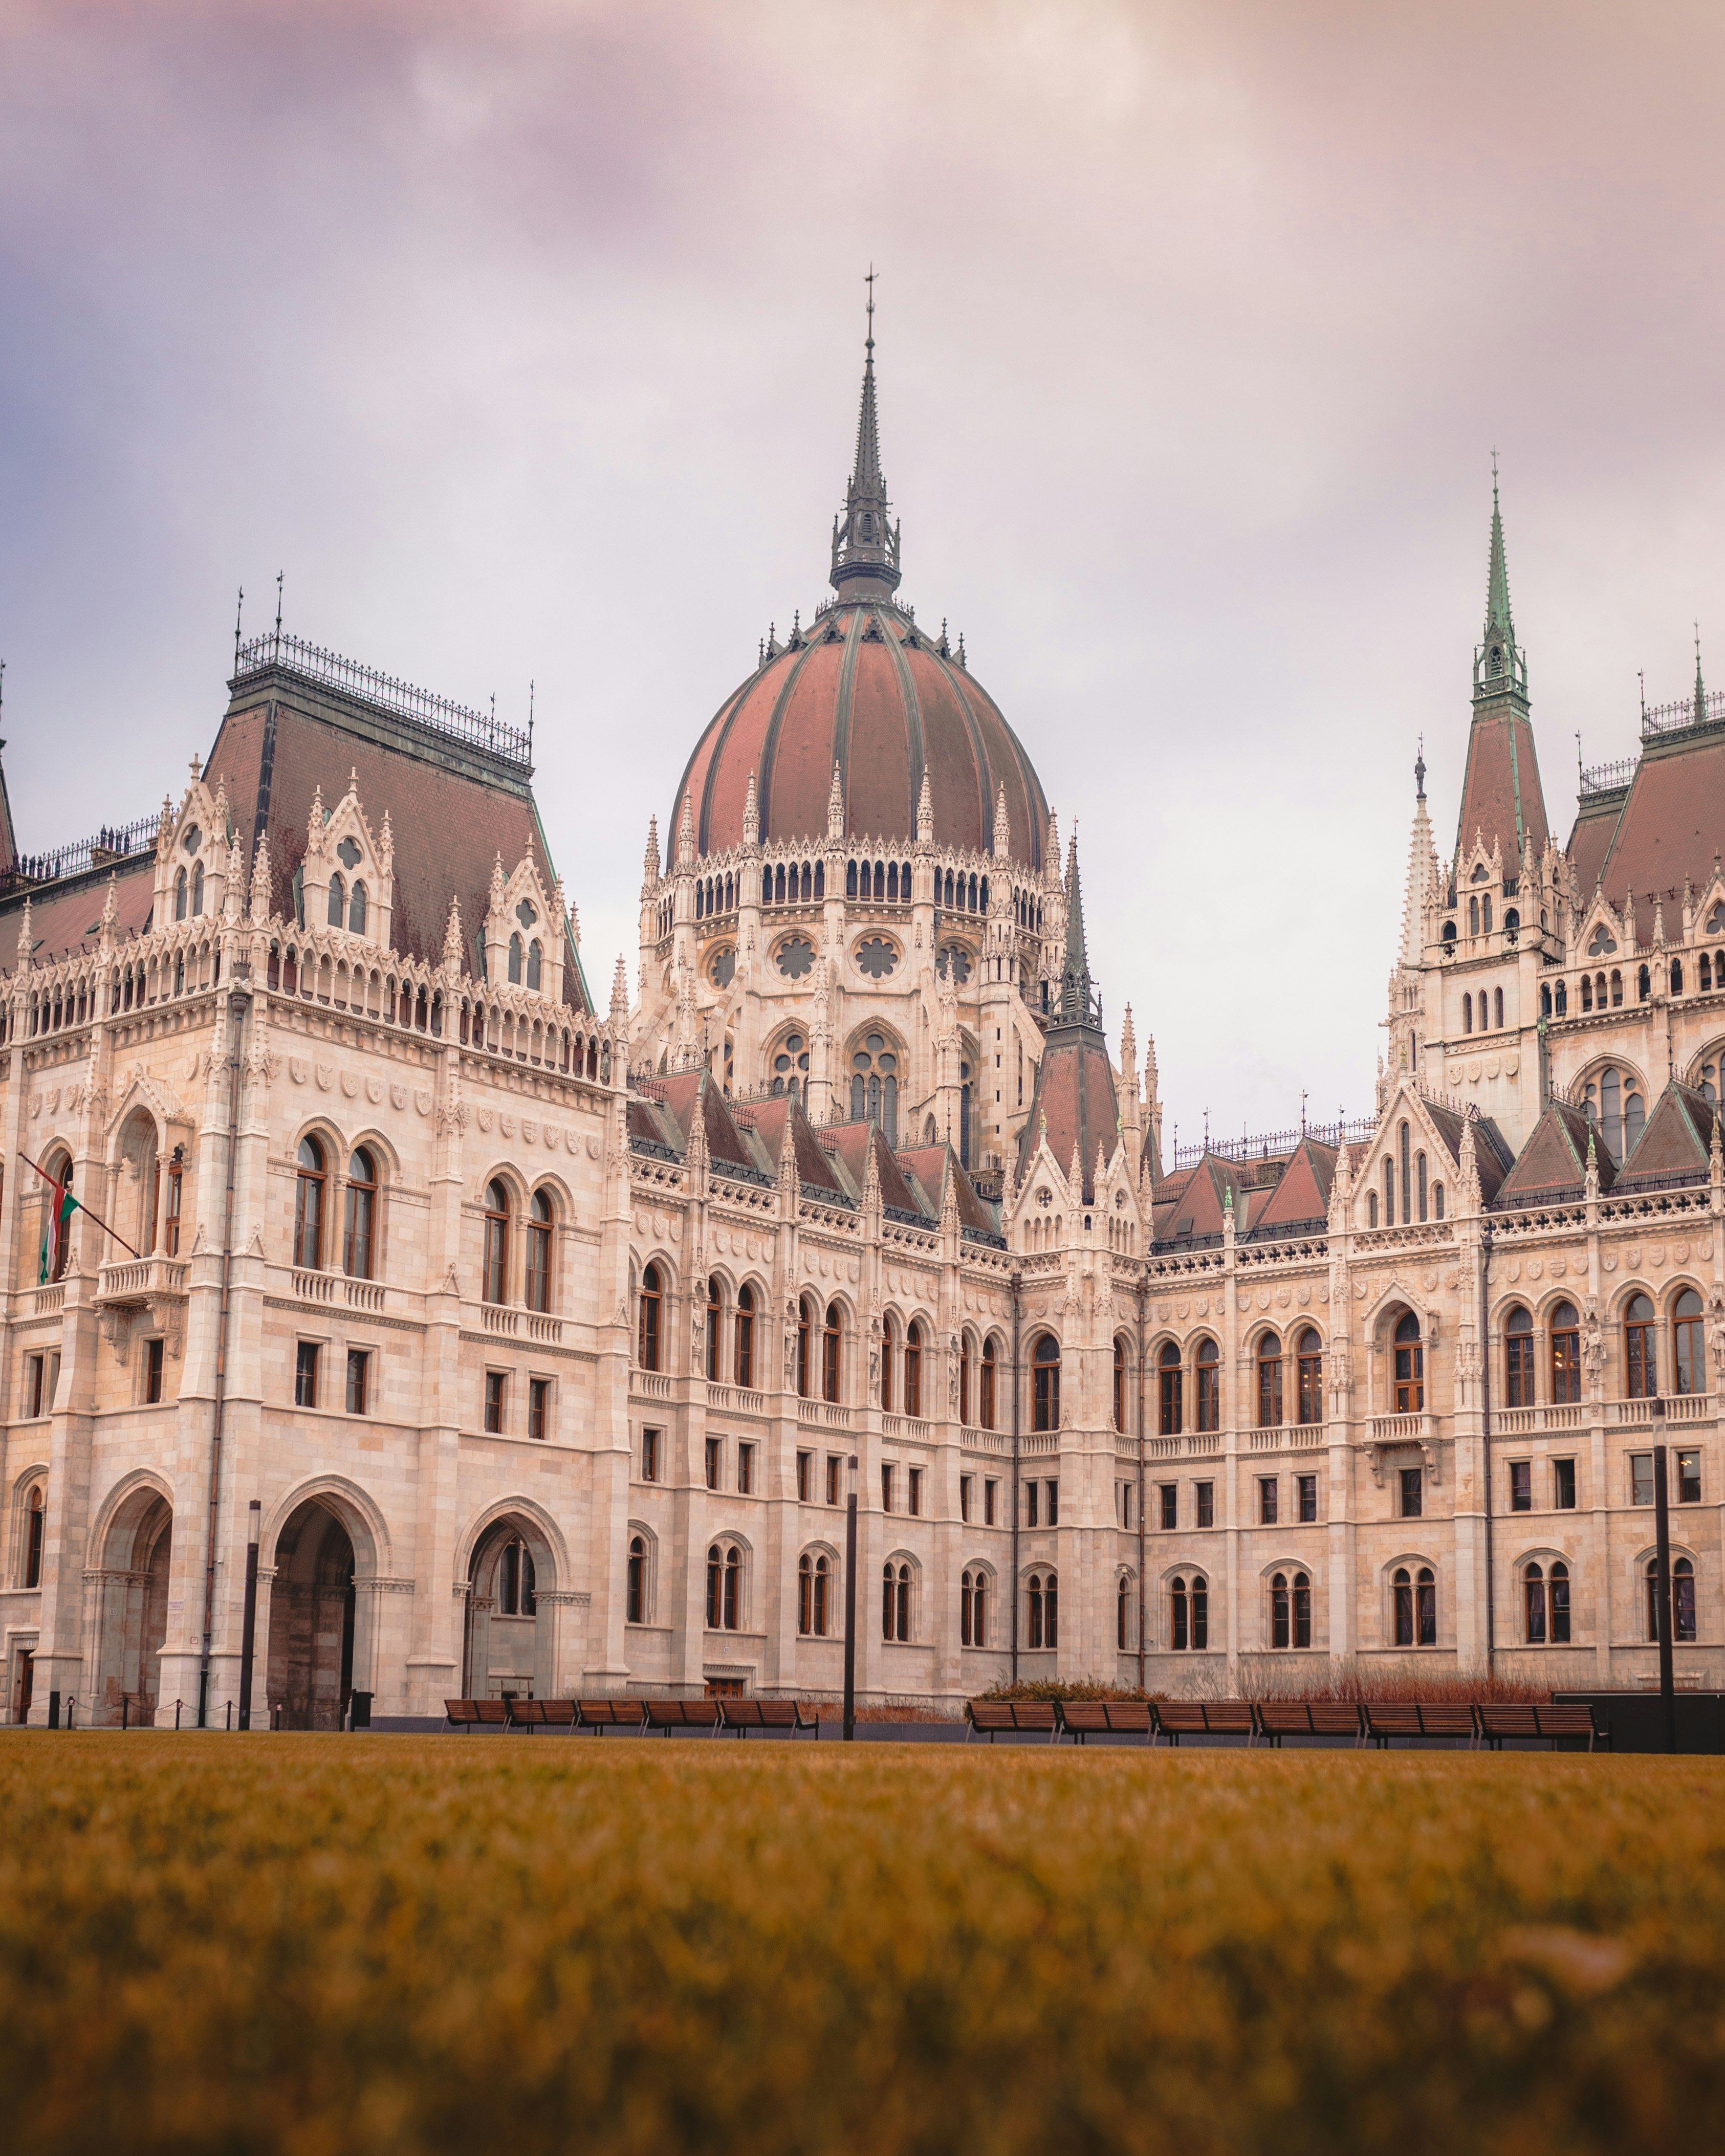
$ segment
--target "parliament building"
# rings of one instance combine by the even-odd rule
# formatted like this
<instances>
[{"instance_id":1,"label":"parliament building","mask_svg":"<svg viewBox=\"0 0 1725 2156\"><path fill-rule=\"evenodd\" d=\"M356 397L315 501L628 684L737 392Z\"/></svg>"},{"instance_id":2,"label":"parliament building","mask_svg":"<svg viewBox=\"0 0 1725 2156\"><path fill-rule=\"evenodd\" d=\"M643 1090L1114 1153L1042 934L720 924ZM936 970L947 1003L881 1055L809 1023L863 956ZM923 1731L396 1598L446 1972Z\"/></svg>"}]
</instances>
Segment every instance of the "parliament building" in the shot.
<instances>
[{"instance_id":1,"label":"parliament building","mask_svg":"<svg viewBox=\"0 0 1725 2156\"><path fill-rule=\"evenodd\" d=\"M865 1698L956 1703L1014 1674L1219 1693L1389 1666L1501 1671L1560 1686L1639 1684L1651 1676L1654 1449L1669 1445L1678 1681L1725 1679L1718 1402L1725 1375L1725 700L1704 690L1642 716L1640 755L1583 778L1567 839L1548 824L1497 499L1454 850L1440 855L1420 770L1373 1114L1170 1154L1154 1049L1125 1009L1111 1042L1088 958L1080 867L1023 745L956 642L901 597L901 537L881 470L870 338L853 471L830 539L829 597L771 637L698 737L645 850L638 973L591 979L532 786L530 736L275 629L241 644L211 747L153 816L50 853L20 847L0 779L0 1646L9 1721L223 1722L239 1698L248 1543L257 1543L254 1722L333 1728L359 1693L379 1718L438 1716L449 1697L730 1692L831 1699L843 1680L846 1498L858 1491L857 1670Z\"/></svg>"}]
</instances>

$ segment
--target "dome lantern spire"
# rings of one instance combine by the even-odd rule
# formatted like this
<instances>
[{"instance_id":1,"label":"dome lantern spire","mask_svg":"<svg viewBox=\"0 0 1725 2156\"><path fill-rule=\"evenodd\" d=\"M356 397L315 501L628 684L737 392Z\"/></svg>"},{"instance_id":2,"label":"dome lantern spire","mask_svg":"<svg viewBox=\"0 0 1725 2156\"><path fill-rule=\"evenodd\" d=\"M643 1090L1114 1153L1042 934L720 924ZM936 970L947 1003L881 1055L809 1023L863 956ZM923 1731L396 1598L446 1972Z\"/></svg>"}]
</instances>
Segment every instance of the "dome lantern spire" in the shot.
<instances>
[{"instance_id":1,"label":"dome lantern spire","mask_svg":"<svg viewBox=\"0 0 1725 2156\"><path fill-rule=\"evenodd\" d=\"M834 521L829 581L843 597L865 601L889 600L901 578L899 526L889 516L890 505L880 459L878 419L873 361L873 285L876 273L868 272L867 331L855 470L848 486L845 510Z\"/></svg>"}]
</instances>

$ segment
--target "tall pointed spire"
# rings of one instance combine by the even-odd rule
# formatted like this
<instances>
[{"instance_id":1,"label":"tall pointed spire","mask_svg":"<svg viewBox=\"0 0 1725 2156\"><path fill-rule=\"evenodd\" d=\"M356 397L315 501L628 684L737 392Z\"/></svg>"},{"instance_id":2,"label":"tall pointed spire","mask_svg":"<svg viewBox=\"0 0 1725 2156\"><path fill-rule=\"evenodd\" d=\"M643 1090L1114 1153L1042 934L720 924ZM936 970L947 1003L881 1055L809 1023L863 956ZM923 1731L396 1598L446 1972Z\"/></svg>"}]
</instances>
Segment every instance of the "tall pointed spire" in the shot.
<instances>
[{"instance_id":1,"label":"tall pointed spire","mask_svg":"<svg viewBox=\"0 0 1725 2156\"><path fill-rule=\"evenodd\" d=\"M1094 1024L1092 983L1089 968L1075 827L1069 841L1066 885L1066 924L1065 952L1060 985L1059 1018L1060 1024Z\"/></svg>"},{"instance_id":2,"label":"tall pointed spire","mask_svg":"<svg viewBox=\"0 0 1725 2156\"><path fill-rule=\"evenodd\" d=\"M1489 554L1487 599L1481 644L1476 654L1474 692L1476 701L1507 691L1525 699L1527 690L1525 659L1516 643L1510 598L1496 454L1493 451L1493 501Z\"/></svg>"},{"instance_id":3,"label":"tall pointed spire","mask_svg":"<svg viewBox=\"0 0 1725 2156\"><path fill-rule=\"evenodd\" d=\"M868 274L867 332L855 468L847 489L845 511L834 519L829 581L844 597L865 602L888 600L900 581L900 533L897 523L890 520L887 487L880 469L877 405L873 362L874 270Z\"/></svg>"}]
</instances>

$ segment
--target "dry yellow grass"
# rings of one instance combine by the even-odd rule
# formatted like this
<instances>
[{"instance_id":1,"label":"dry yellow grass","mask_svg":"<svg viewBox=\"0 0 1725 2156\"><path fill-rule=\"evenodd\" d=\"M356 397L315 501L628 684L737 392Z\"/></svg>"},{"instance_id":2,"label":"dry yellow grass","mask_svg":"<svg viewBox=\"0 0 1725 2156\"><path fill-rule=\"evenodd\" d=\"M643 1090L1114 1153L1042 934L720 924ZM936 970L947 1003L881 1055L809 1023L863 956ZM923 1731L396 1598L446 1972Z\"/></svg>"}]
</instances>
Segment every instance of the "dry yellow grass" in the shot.
<instances>
[{"instance_id":1,"label":"dry yellow grass","mask_svg":"<svg viewBox=\"0 0 1725 2156\"><path fill-rule=\"evenodd\" d=\"M1349 2151L1622 2151L1704 2143L1725 2095L1725 1774L1714 1761L855 1748L639 1741L115 1737L39 1733L0 1738L0 2010L8 2142L20 2152L534 2152L554 2149L789 2152Z\"/></svg>"}]
</instances>

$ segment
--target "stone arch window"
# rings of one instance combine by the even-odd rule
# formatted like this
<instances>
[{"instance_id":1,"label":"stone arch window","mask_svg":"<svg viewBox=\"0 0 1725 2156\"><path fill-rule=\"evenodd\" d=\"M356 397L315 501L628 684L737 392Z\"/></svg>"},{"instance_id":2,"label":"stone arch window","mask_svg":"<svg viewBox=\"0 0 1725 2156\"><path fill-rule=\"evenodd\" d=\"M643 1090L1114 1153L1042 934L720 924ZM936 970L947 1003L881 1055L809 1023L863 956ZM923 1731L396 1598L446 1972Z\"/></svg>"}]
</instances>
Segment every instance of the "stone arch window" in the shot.
<instances>
[{"instance_id":1,"label":"stone arch window","mask_svg":"<svg viewBox=\"0 0 1725 2156\"><path fill-rule=\"evenodd\" d=\"M707 1553L706 1623L708 1630L736 1631L742 1628L745 1614L746 1568L743 1550L737 1542L723 1538L711 1544Z\"/></svg>"},{"instance_id":2,"label":"stone arch window","mask_svg":"<svg viewBox=\"0 0 1725 2156\"><path fill-rule=\"evenodd\" d=\"M1434 1572L1430 1567L1420 1566L1413 1575L1408 1567L1397 1568L1393 1578L1394 1644L1399 1647L1435 1646L1437 1643L1436 1589Z\"/></svg>"},{"instance_id":3,"label":"stone arch window","mask_svg":"<svg viewBox=\"0 0 1725 2156\"><path fill-rule=\"evenodd\" d=\"M1158 1358L1159 1431L1163 1435L1178 1435L1183 1428L1183 1371L1180 1348L1172 1340L1163 1346Z\"/></svg>"},{"instance_id":4,"label":"stone arch window","mask_svg":"<svg viewBox=\"0 0 1725 2156\"><path fill-rule=\"evenodd\" d=\"M1368 1228L1375 1229L1378 1224L1378 1200L1376 1192L1368 1192Z\"/></svg>"},{"instance_id":5,"label":"stone arch window","mask_svg":"<svg viewBox=\"0 0 1725 2156\"><path fill-rule=\"evenodd\" d=\"M1682 963L1680 958L1673 958L1670 965L1670 989L1672 996L1680 996L1683 992L1683 973Z\"/></svg>"},{"instance_id":6,"label":"stone arch window","mask_svg":"<svg viewBox=\"0 0 1725 2156\"><path fill-rule=\"evenodd\" d=\"M1045 1332L1037 1337L1032 1350L1033 1393L1033 1430L1039 1432L1059 1430L1060 1420L1060 1345L1052 1334Z\"/></svg>"},{"instance_id":7,"label":"stone arch window","mask_svg":"<svg viewBox=\"0 0 1725 2156\"><path fill-rule=\"evenodd\" d=\"M45 1491L40 1481L32 1483L25 1500L18 1584L27 1590L41 1587L45 1520Z\"/></svg>"},{"instance_id":8,"label":"stone arch window","mask_svg":"<svg viewBox=\"0 0 1725 2156\"><path fill-rule=\"evenodd\" d=\"M904 1349L904 1413L908 1416L920 1419L922 1414L922 1377L925 1337L921 1321L912 1321L906 1328Z\"/></svg>"},{"instance_id":9,"label":"stone arch window","mask_svg":"<svg viewBox=\"0 0 1725 2156\"><path fill-rule=\"evenodd\" d=\"M1556 984L1554 994L1555 1014L1560 1017L1567 1014L1567 983L1560 979Z\"/></svg>"},{"instance_id":10,"label":"stone arch window","mask_svg":"<svg viewBox=\"0 0 1725 2156\"><path fill-rule=\"evenodd\" d=\"M193 917L201 916L203 911L205 870L203 863L200 860L194 865L192 878L190 912Z\"/></svg>"},{"instance_id":11,"label":"stone arch window","mask_svg":"<svg viewBox=\"0 0 1725 2156\"><path fill-rule=\"evenodd\" d=\"M1536 1403L1535 1377L1535 1345L1532 1316L1526 1307L1517 1305L1509 1312L1504 1324L1506 1347L1506 1404L1511 1408L1532 1407Z\"/></svg>"},{"instance_id":12,"label":"stone arch window","mask_svg":"<svg viewBox=\"0 0 1725 2156\"><path fill-rule=\"evenodd\" d=\"M841 1328L841 1312L837 1301L829 1303L822 1331L822 1397L827 1403L836 1404L839 1401Z\"/></svg>"},{"instance_id":13,"label":"stone arch window","mask_svg":"<svg viewBox=\"0 0 1725 2156\"><path fill-rule=\"evenodd\" d=\"M1201 1574L1174 1576L1170 1587L1170 1647L1176 1650L1205 1650L1208 1645L1208 1595L1206 1578Z\"/></svg>"},{"instance_id":14,"label":"stone arch window","mask_svg":"<svg viewBox=\"0 0 1725 2156\"><path fill-rule=\"evenodd\" d=\"M1322 1350L1321 1337L1315 1328L1308 1327L1302 1333L1297 1345L1298 1416L1301 1425L1317 1425L1324 1421L1322 1385Z\"/></svg>"},{"instance_id":15,"label":"stone arch window","mask_svg":"<svg viewBox=\"0 0 1725 2156\"><path fill-rule=\"evenodd\" d=\"M374 1155L367 1147L356 1148L350 1158L347 1184L343 1270L349 1277L370 1280L373 1276L379 1176Z\"/></svg>"},{"instance_id":16,"label":"stone arch window","mask_svg":"<svg viewBox=\"0 0 1725 2156\"><path fill-rule=\"evenodd\" d=\"M321 1269L328 1163L321 1141L308 1135L300 1142L297 1160L293 1264L301 1270L316 1271Z\"/></svg>"},{"instance_id":17,"label":"stone arch window","mask_svg":"<svg viewBox=\"0 0 1725 2156\"><path fill-rule=\"evenodd\" d=\"M1457 938L1456 923L1453 921L1445 921L1442 927L1441 940L1445 951L1452 951Z\"/></svg>"},{"instance_id":18,"label":"stone arch window","mask_svg":"<svg viewBox=\"0 0 1725 2156\"><path fill-rule=\"evenodd\" d=\"M530 990L536 992L542 989L543 979L543 951L540 941L536 937L528 945L526 965L526 985Z\"/></svg>"},{"instance_id":19,"label":"stone arch window","mask_svg":"<svg viewBox=\"0 0 1725 2156\"><path fill-rule=\"evenodd\" d=\"M1483 932L1489 936L1492 931L1492 901L1490 894L1484 894L1481 901Z\"/></svg>"},{"instance_id":20,"label":"stone arch window","mask_svg":"<svg viewBox=\"0 0 1725 2156\"><path fill-rule=\"evenodd\" d=\"M1404 1225L1409 1224L1411 1214L1410 1144L1411 1141L1410 1126L1404 1118L1399 1125L1399 1142L1401 1179L1401 1221Z\"/></svg>"},{"instance_id":21,"label":"stone arch window","mask_svg":"<svg viewBox=\"0 0 1725 2156\"><path fill-rule=\"evenodd\" d=\"M1434 1183L1433 1191L1434 1218L1440 1222L1445 1216L1445 1186L1441 1181Z\"/></svg>"},{"instance_id":22,"label":"stone arch window","mask_svg":"<svg viewBox=\"0 0 1725 2156\"><path fill-rule=\"evenodd\" d=\"M1384 1225L1393 1227L1395 1224L1395 1171L1393 1159L1386 1153L1383 1163L1383 1176L1384 1188Z\"/></svg>"},{"instance_id":23,"label":"stone arch window","mask_svg":"<svg viewBox=\"0 0 1725 2156\"><path fill-rule=\"evenodd\" d=\"M507 1299L510 1214L509 1191L500 1178L487 1185L485 1204L482 1288L482 1300L489 1305L501 1306Z\"/></svg>"},{"instance_id":24,"label":"stone arch window","mask_svg":"<svg viewBox=\"0 0 1725 2156\"><path fill-rule=\"evenodd\" d=\"M175 878L173 906L174 917L177 921L187 918L188 908L188 881L186 870L182 866L177 871Z\"/></svg>"},{"instance_id":25,"label":"stone arch window","mask_svg":"<svg viewBox=\"0 0 1725 2156\"><path fill-rule=\"evenodd\" d=\"M1548 1577L1540 1562L1531 1561L1523 1572L1524 1630L1527 1645L1568 1644L1571 1638L1570 1584L1568 1566L1561 1560L1552 1563Z\"/></svg>"},{"instance_id":26,"label":"stone arch window","mask_svg":"<svg viewBox=\"0 0 1725 2156\"><path fill-rule=\"evenodd\" d=\"M1636 1292L1630 1299L1625 1311L1625 1396L1631 1399L1656 1398L1659 1392L1656 1320L1652 1300L1644 1292Z\"/></svg>"},{"instance_id":27,"label":"stone arch window","mask_svg":"<svg viewBox=\"0 0 1725 2156\"><path fill-rule=\"evenodd\" d=\"M1471 937L1477 937L1481 932L1480 905L1477 894L1469 897L1469 933Z\"/></svg>"},{"instance_id":28,"label":"stone arch window","mask_svg":"<svg viewBox=\"0 0 1725 2156\"><path fill-rule=\"evenodd\" d=\"M1394 1334L1394 1412L1398 1414L1423 1412L1425 1404L1425 1383L1423 1349L1418 1317L1413 1311L1406 1311L1398 1322Z\"/></svg>"},{"instance_id":29,"label":"stone arch window","mask_svg":"<svg viewBox=\"0 0 1725 2156\"><path fill-rule=\"evenodd\" d=\"M832 1602L832 1563L825 1552L804 1552L798 1561L798 1632L805 1636L824 1638L830 1635Z\"/></svg>"},{"instance_id":30,"label":"stone arch window","mask_svg":"<svg viewBox=\"0 0 1725 2156\"><path fill-rule=\"evenodd\" d=\"M961 1426L972 1426L972 1405L973 1361L971 1337L967 1330L960 1334L959 1370L959 1420Z\"/></svg>"},{"instance_id":31,"label":"stone arch window","mask_svg":"<svg viewBox=\"0 0 1725 2156\"><path fill-rule=\"evenodd\" d=\"M1638 1001L1645 1003L1651 999L1651 968L1645 963L1639 967L1637 979L1637 993ZM1559 1012L1562 1010L1562 989L1559 986Z\"/></svg>"},{"instance_id":32,"label":"stone arch window","mask_svg":"<svg viewBox=\"0 0 1725 2156\"><path fill-rule=\"evenodd\" d=\"M739 1388L752 1389L754 1380L756 1297L753 1288L746 1284L740 1288L737 1294L733 1350L734 1381Z\"/></svg>"},{"instance_id":33,"label":"stone arch window","mask_svg":"<svg viewBox=\"0 0 1725 2156\"><path fill-rule=\"evenodd\" d=\"M978 1378L978 1427L990 1430L996 1428L996 1409L998 1358L995 1342L991 1338L983 1342Z\"/></svg>"},{"instance_id":34,"label":"stone arch window","mask_svg":"<svg viewBox=\"0 0 1725 2156\"><path fill-rule=\"evenodd\" d=\"M643 1625L651 1621L650 1560L648 1542L644 1535L636 1532L629 1538L627 1564L627 1622Z\"/></svg>"},{"instance_id":35,"label":"stone arch window","mask_svg":"<svg viewBox=\"0 0 1725 2156\"><path fill-rule=\"evenodd\" d=\"M549 1193L542 1189L535 1192L529 1204L526 1240L526 1299L528 1310L547 1314L551 1309L553 1240L553 1209Z\"/></svg>"},{"instance_id":36,"label":"stone arch window","mask_svg":"<svg viewBox=\"0 0 1725 2156\"><path fill-rule=\"evenodd\" d=\"M880 1386L882 1410L891 1411L894 1402L894 1368L897 1346L895 1324L889 1315L883 1322Z\"/></svg>"},{"instance_id":37,"label":"stone arch window","mask_svg":"<svg viewBox=\"0 0 1725 2156\"><path fill-rule=\"evenodd\" d=\"M1220 1363L1219 1345L1214 1337L1206 1337L1199 1342L1196 1353L1197 1429L1201 1432L1217 1432L1220 1427Z\"/></svg>"},{"instance_id":38,"label":"stone arch window","mask_svg":"<svg viewBox=\"0 0 1725 2156\"><path fill-rule=\"evenodd\" d=\"M1541 1014L1548 1017L1553 1014L1553 1000L1550 983L1542 983L1540 991L1540 1003Z\"/></svg>"},{"instance_id":39,"label":"stone arch window","mask_svg":"<svg viewBox=\"0 0 1725 2156\"><path fill-rule=\"evenodd\" d=\"M1058 1578L1055 1571L1032 1571L1027 1584L1027 1645L1032 1649L1058 1649Z\"/></svg>"},{"instance_id":40,"label":"stone arch window","mask_svg":"<svg viewBox=\"0 0 1725 2156\"><path fill-rule=\"evenodd\" d=\"M810 1362L809 1353L812 1318L809 1301L804 1297L798 1300L795 1375L798 1395L803 1398L810 1397Z\"/></svg>"},{"instance_id":41,"label":"stone arch window","mask_svg":"<svg viewBox=\"0 0 1725 2156\"><path fill-rule=\"evenodd\" d=\"M722 1312L721 1286L716 1274L707 1280L705 1307L705 1373L709 1381L719 1378L721 1363L720 1342Z\"/></svg>"},{"instance_id":42,"label":"stone arch window","mask_svg":"<svg viewBox=\"0 0 1725 2156\"><path fill-rule=\"evenodd\" d=\"M1579 1312L1573 1302L1563 1299L1553 1308L1549 1317L1551 1398L1554 1404L1576 1404L1581 1400L1583 1374ZM1532 1404L1532 1394L1529 1387L1527 1404Z\"/></svg>"},{"instance_id":43,"label":"stone arch window","mask_svg":"<svg viewBox=\"0 0 1725 2156\"><path fill-rule=\"evenodd\" d=\"M343 879L338 872L332 872L328 886L326 914L328 925L341 927L346 924L346 890Z\"/></svg>"},{"instance_id":44,"label":"stone arch window","mask_svg":"<svg viewBox=\"0 0 1725 2156\"><path fill-rule=\"evenodd\" d=\"M1692 1561L1686 1556L1678 1556L1671 1561L1672 1638L1676 1643L1692 1643L1697 1638L1695 1581ZM1661 1633L1656 1558L1645 1565L1647 1638L1656 1643Z\"/></svg>"},{"instance_id":45,"label":"stone arch window","mask_svg":"<svg viewBox=\"0 0 1725 2156\"><path fill-rule=\"evenodd\" d=\"M1702 1302L1699 1293L1692 1286L1682 1289L1672 1309L1674 1391L1680 1395L1703 1395L1707 1389Z\"/></svg>"},{"instance_id":46,"label":"stone arch window","mask_svg":"<svg viewBox=\"0 0 1725 2156\"><path fill-rule=\"evenodd\" d=\"M908 1561L889 1559L883 1567L882 1586L882 1637L885 1641L907 1644L912 1640L912 1568Z\"/></svg>"},{"instance_id":47,"label":"stone arch window","mask_svg":"<svg viewBox=\"0 0 1725 2156\"><path fill-rule=\"evenodd\" d=\"M661 1367L664 1286L660 1270L656 1263L649 1265L643 1271L639 1298L638 1363L641 1370L657 1372Z\"/></svg>"},{"instance_id":48,"label":"stone arch window","mask_svg":"<svg viewBox=\"0 0 1725 2156\"><path fill-rule=\"evenodd\" d=\"M1119 1573L1117 1582L1117 1647L1121 1651L1127 1651L1133 1645L1135 1613L1132 1575L1123 1570Z\"/></svg>"},{"instance_id":49,"label":"stone arch window","mask_svg":"<svg viewBox=\"0 0 1725 2156\"><path fill-rule=\"evenodd\" d=\"M982 1566L973 1566L963 1570L961 1581L961 1645L981 1648L987 1645L988 1607L989 1594L988 1574Z\"/></svg>"},{"instance_id":50,"label":"stone arch window","mask_svg":"<svg viewBox=\"0 0 1725 2156\"><path fill-rule=\"evenodd\" d=\"M771 1058L771 1090L775 1096L788 1093L798 1097L806 1091L809 1063L809 1040L799 1029L788 1033Z\"/></svg>"},{"instance_id":51,"label":"stone arch window","mask_svg":"<svg viewBox=\"0 0 1725 2156\"><path fill-rule=\"evenodd\" d=\"M1708 991L1713 987L1711 967L1711 954L1702 951L1698 962L1700 979L1699 983L1702 991Z\"/></svg>"},{"instance_id":52,"label":"stone arch window","mask_svg":"<svg viewBox=\"0 0 1725 2156\"><path fill-rule=\"evenodd\" d=\"M366 885L362 880L356 880L352 886L348 907L348 927L351 932L362 936L367 932L368 912L368 897Z\"/></svg>"},{"instance_id":53,"label":"stone arch window","mask_svg":"<svg viewBox=\"0 0 1725 2156\"><path fill-rule=\"evenodd\" d=\"M522 940L518 932L511 932L507 957L507 977L510 983L518 985L522 983L524 968L524 952Z\"/></svg>"},{"instance_id":54,"label":"stone arch window","mask_svg":"<svg viewBox=\"0 0 1725 2156\"><path fill-rule=\"evenodd\" d=\"M1417 1218L1421 1224L1426 1223L1428 1217L1429 1196L1427 1156L1422 1149L1415 1155L1414 1172L1417 1196Z\"/></svg>"},{"instance_id":55,"label":"stone arch window","mask_svg":"<svg viewBox=\"0 0 1725 2156\"><path fill-rule=\"evenodd\" d=\"M1112 1404L1113 1426L1117 1432L1124 1433L1127 1428L1127 1343L1122 1337L1117 1335L1113 1342L1112 1372Z\"/></svg>"},{"instance_id":56,"label":"stone arch window","mask_svg":"<svg viewBox=\"0 0 1725 2156\"><path fill-rule=\"evenodd\" d=\"M1471 993L1464 993L1463 1003L1463 1030L1465 1034L1471 1034L1473 1031L1473 999Z\"/></svg>"},{"instance_id":57,"label":"stone arch window","mask_svg":"<svg viewBox=\"0 0 1725 2156\"><path fill-rule=\"evenodd\" d=\"M1258 1425L1262 1428L1278 1428L1283 1421L1283 1368L1281 1342L1277 1333L1271 1329L1260 1335L1256 1349Z\"/></svg>"},{"instance_id":58,"label":"stone arch window","mask_svg":"<svg viewBox=\"0 0 1725 2156\"><path fill-rule=\"evenodd\" d=\"M854 1121L869 1120L879 1123L890 1145L896 1143L900 1059L896 1044L881 1031L870 1031L854 1048L851 1059L851 1115Z\"/></svg>"},{"instance_id":59,"label":"stone arch window","mask_svg":"<svg viewBox=\"0 0 1725 2156\"><path fill-rule=\"evenodd\" d=\"M1310 1579L1303 1570L1289 1573L1277 1570L1271 1583L1271 1643L1273 1650L1310 1648L1312 1643Z\"/></svg>"}]
</instances>

